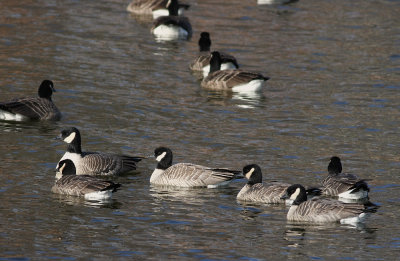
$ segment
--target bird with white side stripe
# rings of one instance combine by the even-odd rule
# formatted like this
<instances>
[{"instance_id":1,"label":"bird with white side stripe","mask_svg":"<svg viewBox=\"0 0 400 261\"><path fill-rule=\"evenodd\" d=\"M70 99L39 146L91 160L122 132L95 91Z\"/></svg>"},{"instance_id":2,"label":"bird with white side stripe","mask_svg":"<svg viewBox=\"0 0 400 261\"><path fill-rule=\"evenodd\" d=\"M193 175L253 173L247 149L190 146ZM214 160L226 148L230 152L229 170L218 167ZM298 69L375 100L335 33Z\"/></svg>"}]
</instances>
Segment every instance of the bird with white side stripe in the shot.
<instances>
[{"instance_id":1,"label":"bird with white side stripe","mask_svg":"<svg viewBox=\"0 0 400 261\"><path fill-rule=\"evenodd\" d=\"M89 200L106 200L112 198L112 193L117 191L117 190L121 185L115 183L111 181L106 181L92 176L86 175L76 175L76 169L74 164L71 160L67 159L60 162L57 171L62 175L55 183L51 190L54 193L75 196L83 197Z\"/></svg>"},{"instance_id":2,"label":"bird with white side stripe","mask_svg":"<svg viewBox=\"0 0 400 261\"><path fill-rule=\"evenodd\" d=\"M361 179L356 176L357 175L342 173L342 166L341 161L339 157L333 156L330 160L328 167L328 175L322 182L323 190L323 194L331 196L337 196L341 199L349 199L356 200L363 199L368 197L369 187L367 183L367 179Z\"/></svg>"},{"instance_id":3,"label":"bird with white side stripe","mask_svg":"<svg viewBox=\"0 0 400 261\"><path fill-rule=\"evenodd\" d=\"M272 182L268 184L262 184L262 175L261 168L256 164L251 164L247 165L243 168L243 174L248 180L247 184L241 189L237 196L237 200L256 202L270 204L282 204L286 203L288 206L292 203L290 199L285 200L280 197L285 195L287 188L292 185L288 183L276 182ZM309 198L320 195L321 193L320 189L316 188L309 188L306 192Z\"/></svg>"},{"instance_id":4,"label":"bird with white side stripe","mask_svg":"<svg viewBox=\"0 0 400 261\"><path fill-rule=\"evenodd\" d=\"M153 152L158 163L150 178L150 183L156 185L164 185L184 187L200 187L215 188L228 185L232 181L237 178L242 178L241 171L230 170L223 168L213 168L187 163L180 163L172 165L173 155L171 149L164 147L159 147Z\"/></svg>"},{"instance_id":5,"label":"bird with white side stripe","mask_svg":"<svg viewBox=\"0 0 400 261\"><path fill-rule=\"evenodd\" d=\"M220 53L216 51L211 53L210 70L209 75L202 80L201 86L208 89L219 90L228 90L238 92L255 92L261 90L262 87L265 81L267 81L270 77L266 77L261 74L242 70L238 69L234 70L221 70L221 65L222 61Z\"/></svg>"},{"instance_id":6,"label":"bird with white side stripe","mask_svg":"<svg viewBox=\"0 0 400 261\"><path fill-rule=\"evenodd\" d=\"M169 12L167 8L168 0L133 0L127 7L127 11L131 12L131 13L139 15L152 15L154 20L161 16L168 16ZM179 8L178 9L178 13L179 15L183 15L184 10L185 10L189 9L190 5L186 4L178 3Z\"/></svg>"},{"instance_id":7,"label":"bird with white side stripe","mask_svg":"<svg viewBox=\"0 0 400 261\"><path fill-rule=\"evenodd\" d=\"M61 131L60 138L69 145L66 152L63 156L57 166L58 169L60 162L66 159L70 159L74 164L76 168L76 175L116 175L125 173L136 169L136 163L143 159L143 157L137 157L124 155L120 155L97 152L82 152L81 145L81 136L79 130L74 127L70 127Z\"/></svg>"},{"instance_id":8,"label":"bird with white side stripe","mask_svg":"<svg viewBox=\"0 0 400 261\"><path fill-rule=\"evenodd\" d=\"M35 120L48 120L57 121L61 119L61 113L51 99L53 91L55 92L54 86L52 81L48 80L44 80L39 87L38 92L39 97L35 97L19 98L6 102L0 102L0 120L18 121Z\"/></svg>"},{"instance_id":9,"label":"bird with white side stripe","mask_svg":"<svg viewBox=\"0 0 400 261\"><path fill-rule=\"evenodd\" d=\"M181 39L185 40L189 39L192 35L192 28L188 18L183 16L178 16L178 10L179 6L177 0L169 0L167 5L169 13L169 16L163 16L159 17L155 20L151 29L151 32L155 35L157 39L164 40L176 40Z\"/></svg>"},{"instance_id":10,"label":"bird with white side stripe","mask_svg":"<svg viewBox=\"0 0 400 261\"><path fill-rule=\"evenodd\" d=\"M287 189L286 194L281 198L285 199L290 198L293 202L287 214L287 220L292 221L307 222L318 223L339 222L343 224L352 224L354 225L361 222L364 222L369 213L376 211L376 208L372 208L368 209L367 207L361 204L347 204L337 200L331 199L315 198L311 200L307 200L306 190L302 185L296 184L291 186Z\"/></svg>"},{"instance_id":11,"label":"bird with white side stripe","mask_svg":"<svg viewBox=\"0 0 400 261\"><path fill-rule=\"evenodd\" d=\"M193 71L198 71L202 72L204 78L209 74L210 70L210 65L211 55L210 50L211 44L210 34L207 32L202 32L199 39L198 43L200 51L200 55L190 64L189 68ZM239 66L235 57L227 53L219 52L221 57L221 70L234 69L238 69Z\"/></svg>"}]
</instances>

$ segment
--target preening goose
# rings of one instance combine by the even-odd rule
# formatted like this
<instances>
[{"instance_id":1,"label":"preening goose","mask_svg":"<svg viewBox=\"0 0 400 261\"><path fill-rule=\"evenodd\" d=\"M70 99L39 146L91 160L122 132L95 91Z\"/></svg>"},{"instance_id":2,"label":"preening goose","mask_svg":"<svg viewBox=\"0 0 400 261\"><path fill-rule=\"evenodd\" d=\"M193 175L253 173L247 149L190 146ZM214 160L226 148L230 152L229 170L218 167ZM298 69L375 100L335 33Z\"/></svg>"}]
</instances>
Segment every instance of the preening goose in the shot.
<instances>
[{"instance_id":1,"label":"preening goose","mask_svg":"<svg viewBox=\"0 0 400 261\"><path fill-rule=\"evenodd\" d=\"M211 55L210 50L211 44L210 34L207 32L202 32L199 39L198 43L200 51L200 55L190 64L189 68L193 71L201 71L204 78L208 75L210 71L210 65ZM238 62L237 64L236 58L229 54L221 52L219 52L221 57L221 70L234 69L238 69L239 67Z\"/></svg>"},{"instance_id":2,"label":"preening goose","mask_svg":"<svg viewBox=\"0 0 400 261\"><path fill-rule=\"evenodd\" d=\"M57 121L61 119L61 114L53 102L51 98L53 91L55 92L54 86L52 81L48 80L44 80L39 87L38 92L39 97L35 97L19 98L6 102L0 102L0 120L20 121L31 120L50 120Z\"/></svg>"},{"instance_id":3,"label":"preening goose","mask_svg":"<svg viewBox=\"0 0 400 261\"><path fill-rule=\"evenodd\" d=\"M341 161L339 157L333 156L330 160L328 167L328 175L322 182L323 190L323 194L331 196L337 196L344 199L362 199L368 197L369 187L365 179L360 179L355 175L342 173L342 166Z\"/></svg>"},{"instance_id":4,"label":"preening goose","mask_svg":"<svg viewBox=\"0 0 400 261\"><path fill-rule=\"evenodd\" d=\"M178 16L178 4L177 0L168 0L168 6L169 16L164 16L158 17L154 22L151 31L156 37L157 39L166 40L189 39L192 34L192 28L188 18L183 16Z\"/></svg>"},{"instance_id":5,"label":"preening goose","mask_svg":"<svg viewBox=\"0 0 400 261\"><path fill-rule=\"evenodd\" d=\"M281 197L285 195L287 188L292 185L288 183L277 182L273 182L268 184L262 184L262 175L261 168L256 164L246 165L243 169L243 174L248 180L247 184L241 189L237 196L237 200L256 202L271 204L285 203L285 200ZM316 188L310 188L306 190L308 198L322 194L320 190ZM292 203L290 199L286 199L286 204L289 205Z\"/></svg>"},{"instance_id":6,"label":"preening goose","mask_svg":"<svg viewBox=\"0 0 400 261\"><path fill-rule=\"evenodd\" d=\"M221 66L222 60L219 52L215 51L211 53L210 67L210 71L209 75L202 80L201 86L205 88L217 90L229 90L239 92L254 92L260 90L264 82L270 78L257 73L241 70L221 70Z\"/></svg>"},{"instance_id":7,"label":"preening goose","mask_svg":"<svg viewBox=\"0 0 400 261\"><path fill-rule=\"evenodd\" d=\"M133 0L127 7L127 11L128 11L135 14L142 15L152 15L154 20L161 16L168 16L169 12L167 8L168 0ZM178 13L179 15L183 15L183 11L188 9L191 5L178 3Z\"/></svg>"},{"instance_id":8,"label":"preening goose","mask_svg":"<svg viewBox=\"0 0 400 261\"><path fill-rule=\"evenodd\" d=\"M157 185L166 185L184 187L203 187L214 188L227 185L236 178L241 178L241 171L230 170L223 168L213 168L187 163L180 163L172 165L173 154L169 148L163 147L158 147L154 153L158 163L150 178L150 183Z\"/></svg>"},{"instance_id":9,"label":"preening goose","mask_svg":"<svg viewBox=\"0 0 400 261\"><path fill-rule=\"evenodd\" d=\"M347 204L340 201L331 199L315 198L311 200L307 200L307 197L305 189L302 185L296 184L291 186L287 189L286 194L282 197L283 199L290 198L293 202L287 214L287 220L291 221L308 222L318 223L337 222L344 224L355 224L360 222L364 222L368 212L375 212L377 209L367 209L367 207L361 204Z\"/></svg>"},{"instance_id":10,"label":"preening goose","mask_svg":"<svg viewBox=\"0 0 400 261\"><path fill-rule=\"evenodd\" d=\"M60 178L59 178L51 189L53 193L75 196L81 196L86 199L93 200L103 200L108 199L112 197L112 193L117 191L117 190L121 185L115 183L111 181L106 181L92 176L84 175L76 176L76 169L74 164L71 160L67 159L60 162L57 171L62 174Z\"/></svg>"},{"instance_id":11,"label":"preening goose","mask_svg":"<svg viewBox=\"0 0 400 261\"><path fill-rule=\"evenodd\" d=\"M66 159L70 159L74 164L76 168L76 175L116 175L128 172L136 169L136 163L140 161L144 157L136 157L124 155L119 155L96 152L82 152L81 147L81 138L79 130L75 127L71 127L61 131L61 139L68 144L67 152L63 156L58 164L57 168L60 168L60 162Z\"/></svg>"}]
</instances>

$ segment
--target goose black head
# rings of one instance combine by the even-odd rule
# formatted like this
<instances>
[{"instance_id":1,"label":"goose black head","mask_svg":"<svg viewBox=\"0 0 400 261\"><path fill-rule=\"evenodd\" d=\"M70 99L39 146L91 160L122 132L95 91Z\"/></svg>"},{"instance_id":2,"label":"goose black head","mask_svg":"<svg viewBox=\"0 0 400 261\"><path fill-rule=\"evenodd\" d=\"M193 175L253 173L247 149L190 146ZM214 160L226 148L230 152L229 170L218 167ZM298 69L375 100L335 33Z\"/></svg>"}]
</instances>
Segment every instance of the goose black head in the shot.
<instances>
[{"instance_id":1,"label":"goose black head","mask_svg":"<svg viewBox=\"0 0 400 261\"><path fill-rule=\"evenodd\" d=\"M328 172L331 174L338 174L342 172L342 166L340 158L336 156L332 156L334 157L331 157L330 162L328 166Z\"/></svg>"},{"instance_id":2,"label":"goose black head","mask_svg":"<svg viewBox=\"0 0 400 261\"><path fill-rule=\"evenodd\" d=\"M154 154L155 157L157 162L158 162L157 168L162 169L166 169L172 165L173 156L172 152L169 148L163 147L159 147L155 149Z\"/></svg>"},{"instance_id":3,"label":"goose black head","mask_svg":"<svg viewBox=\"0 0 400 261\"><path fill-rule=\"evenodd\" d=\"M69 159L67 159L60 162L59 162L57 170L58 171L60 172L62 176L65 175L76 175L76 169L74 163Z\"/></svg>"},{"instance_id":4,"label":"goose black head","mask_svg":"<svg viewBox=\"0 0 400 261\"><path fill-rule=\"evenodd\" d=\"M199 38L198 44L200 48L200 52L206 52L210 51L211 44L210 35L208 32L202 32L200 35L200 40Z\"/></svg>"},{"instance_id":5,"label":"goose black head","mask_svg":"<svg viewBox=\"0 0 400 261\"><path fill-rule=\"evenodd\" d=\"M249 164L251 165L246 165L243 169L243 174L248 180L248 184L253 185L253 184L262 183L262 175L261 168L256 164Z\"/></svg>"},{"instance_id":6,"label":"goose black head","mask_svg":"<svg viewBox=\"0 0 400 261\"><path fill-rule=\"evenodd\" d=\"M78 129L74 127L68 127L70 128L63 129L59 137L65 142L68 144L68 152L75 153L82 153L81 148L81 138L80 133Z\"/></svg>"},{"instance_id":7,"label":"goose black head","mask_svg":"<svg viewBox=\"0 0 400 261\"><path fill-rule=\"evenodd\" d=\"M281 197L281 199L289 199L293 200L292 206L293 205L298 205L303 202L307 200L307 196L305 188L302 185L298 184L294 184L287 188L287 189L284 196Z\"/></svg>"},{"instance_id":8,"label":"goose black head","mask_svg":"<svg viewBox=\"0 0 400 261\"><path fill-rule=\"evenodd\" d=\"M39 87L38 92L38 96L46 99L51 100L52 93L55 92L54 86L52 81L48 80L44 80Z\"/></svg>"}]
</instances>

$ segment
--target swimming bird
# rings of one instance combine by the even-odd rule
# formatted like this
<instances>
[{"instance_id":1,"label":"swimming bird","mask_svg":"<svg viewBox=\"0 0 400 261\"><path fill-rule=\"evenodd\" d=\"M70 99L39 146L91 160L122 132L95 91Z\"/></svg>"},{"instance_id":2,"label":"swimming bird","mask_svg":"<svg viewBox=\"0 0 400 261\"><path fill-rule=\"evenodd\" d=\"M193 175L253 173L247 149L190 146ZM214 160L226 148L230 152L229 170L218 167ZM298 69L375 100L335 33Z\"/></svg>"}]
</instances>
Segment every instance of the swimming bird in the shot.
<instances>
[{"instance_id":1,"label":"swimming bird","mask_svg":"<svg viewBox=\"0 0 400 261\"><path fill-rule=\"evenodd\" d=\"M61 177L56 181L51 190L54 193L75 196L82 196L86 199L93 200L103 200L108 199L112 197L112 193L117 191L117 190L121 185L115 183L111 181L106 181L92 176L86 175L76 175L76 169L74 164L71 160L67 159L60 162L57 171L61 172Z\"/></svg>"},{"instance_id":2,"label":"swimming bird","mask_svg":"<svg viewBox=\"0 0 400 261\"><path fill-rule=\"evenodd\" d=\"M237 200L256 202L271 204L285 203L285 199L280 198L285 195L287 188L292 185L288 183L277 182L273 182L268 184L262 183L262 175L261 168L256 164L251 164L245 166L242 173L248 180L247 184L241 189L237 196ZM308 197L310 198L321 194L321 190L317 188L310 188L306 190L306 192ZM292 203L290 199L286 199L286 204L289 205Z\"/></svg>"},{"instance_id":3,"label":"swimming bird","mask_svg":"<svg viewBox=\"0 0 400 261\"><path fill-rule=\"evenodd\" d=\"M253 92L258 91L262 88L263 83L269 79L269 77L266 77L261 74L242 70L238 69L234 70L221 70L221 66L222 60L219 52L215 51L211 53L210 70L209 75L202 79L201 86L205 88L217 90L229 90L239 92Z\"/></svg>"},{"instance_id":4,"label":"swimming bird","mask_svg":"<svg viewBox=\"0 0 400 261\"><path fill-rule=\"evenodd\" d=\"M20 121L33 120L48 120L57 121L61 119L61 113L53 102L51 98L53 91L55 92L54 86L52 81L48 80L44 80L39 87L38 92L38 97L33 97L19 98L6 102L0 102L0 120Z\"/></svg>"},{"instance_id":5,"label":"swimming bird","mask_svg":"<svg viewBox=\"0 0 400 261\"><path fill-rule=\"evenodd\" d=\"M157 185L166 185L184 187L201 187L214 188L228 185L233 180L236 178L241 178L241 171L230 170L223 168L213 168L187 163L180 163L172 165L173 155L171 149L164 147L157 147L154 152L155 157L158 163L150 178L150 183Z\"/></svg>"},{"instance_id":6,"label":"swimming bird","mask_svg":"<svg viewBox=\"0 0 400 261\"><path fill-rule=\"evenodd\" d=\"M291 186L286 190L286 194L281 198L285 199L290 198L293 202L287 214L287 220L291 221L310 222L316 223L337 222L344 224L355 224L360 222L364 222L369 212L373 212L376 210L370 210L365 206L361 204L347 204L340 201L331 199L315 198L308 201L305 189L301 184L296 184Z\"/></svg>"},{"instance_id":7,"label":"swimming bird","mask_svg":"<svg viewBox=\"0 0 400 261\"><path fill-rule=\"evenodd\" d=\"M120 155L97 152L82 152L81 147L81 136L79 130L74 127L63 129L61 132L60 138L68 144L67 152L63 155L58 164L57 168L60 168L60 162L66 159L70 159L74 164L76 168L76 175L116 175L128 172L136 169L136 163L143 159L143 157L136 157L124 155Z\"/></svg>"},{"instance_id":8,"label":"swimming bird","mask_svg":"<svg viewBox=\"0 0 400 261\"><path fill-rule=\"evenodd\" d=\"M340 158L336 156L332 156L328 168L329 175L322 181L323 190L323 194L331 196L337 196L344 199L362 199L368 197L369 187L367 183L367 179L361 179L356 176L357 175L342 173L342 166Z\"/></svg>"},{"instance_id":9,"label":"swimming bird","mask_svg":"<svg viewBox=\"0 0 400 261\"><path fill-rule=\"evenodd\" d=\"M152 15L154 20L161 16L168 16L169 12L167 8L168 0L133 0L127 7L127 11L131 12L132 13L140 15ZM178 13L179 15L183 15L183 11L189 9L190 5L186 4L178 3Z\"/></svg>"},{"instance_id":10,"label":"swimming bird","mask_svg":"<svg viewBox=\"0 0 400 261\"><path fill-rule=\"evenodd\" d=\"M210 65L211 55L210 50L211 44L210 34L207 32L202 32L199 39L198 43L200 51L200 55L188 66L193 71L200 71L203 73L203 77L205 77L209 74L210 70ZM221 70L234 69L238 69L239 66L235 57L227 53L219 52L221 57Z\"/></svg>"},{"instance_id":11,"label":"swimming bird","mask_svg":"<svg viewBox=\"0 0 400 261\"><path fill-rule=\"evenodd\" d=\"M178 9L179 5L177 0L169 0L167 5L169 13L169 16L162 16L157 18L154 22L151 31L156 37L158 39L166 40L189 39L192 34L192 28L188 18L183 16L178 16Z\"/></svg>"}]
</instances>

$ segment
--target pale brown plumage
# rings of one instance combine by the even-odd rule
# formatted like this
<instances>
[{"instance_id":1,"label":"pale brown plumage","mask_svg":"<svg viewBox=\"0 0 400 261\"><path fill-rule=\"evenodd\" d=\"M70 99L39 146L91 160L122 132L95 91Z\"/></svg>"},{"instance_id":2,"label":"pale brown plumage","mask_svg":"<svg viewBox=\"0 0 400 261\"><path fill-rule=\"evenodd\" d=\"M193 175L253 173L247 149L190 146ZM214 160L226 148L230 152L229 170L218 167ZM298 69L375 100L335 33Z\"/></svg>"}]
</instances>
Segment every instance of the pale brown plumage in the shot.
<instances>
[{"instance_id":1,"label":"pale brown plumage","mask_svg":"<svg viewBox=\"0 0 400 261\"><path fill-rule=\"evenodd\" d=\"M269 79L258 73L250 72L237 69L238 70L221 70L213 72L203 79L200 85L205 88L217 90L232 90L233 87L240 85L246 84L253 80L261 80L265 81Z\"/></svg>"}]
</instances>

